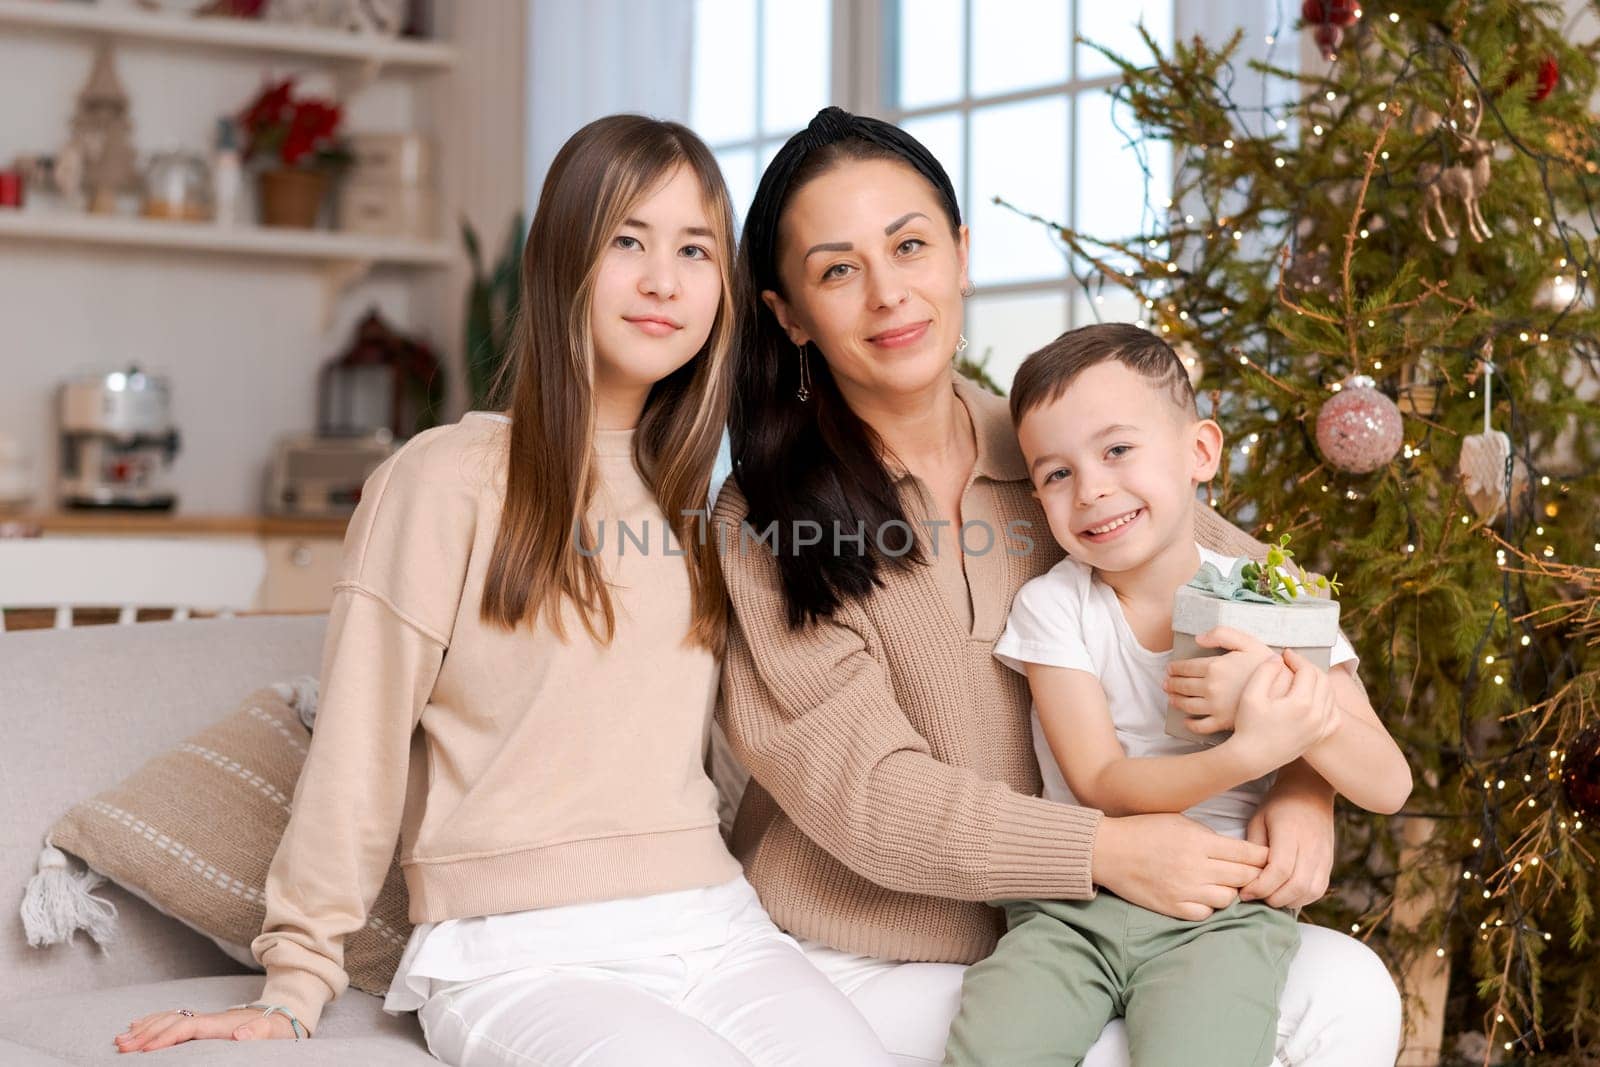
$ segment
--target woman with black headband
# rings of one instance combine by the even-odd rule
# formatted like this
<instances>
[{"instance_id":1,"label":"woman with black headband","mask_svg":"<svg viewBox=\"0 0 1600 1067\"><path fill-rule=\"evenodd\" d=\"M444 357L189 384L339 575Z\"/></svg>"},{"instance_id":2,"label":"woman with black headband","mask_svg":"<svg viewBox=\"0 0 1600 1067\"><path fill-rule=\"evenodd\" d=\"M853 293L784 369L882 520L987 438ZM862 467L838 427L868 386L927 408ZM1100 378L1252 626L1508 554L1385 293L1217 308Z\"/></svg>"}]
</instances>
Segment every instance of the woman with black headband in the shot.
<instances>
[{"instance_id":1,"label":"woman with black headband","mask_svg":"<svg viewBox=\"0 0 1600 1067\"><path fill-rule=\"evenodd\" d=\"M902 1064L939 1063L966 965L991 951L1001 927L987 901L1024 898L1085 899L1100 886L1134 903L1179 918L1199 918L1241 896L1288 908L1308 904L1325 892L1332 859L1332 790L1304 767L1283 772L1247 842L1223 837L1179 815L1109 816L1040 799L1025 682L990 655L1017 588L1061 559L1034 499L1004 403L954 374L967 282L968 237L949 176L921 144L893 125L828 107L786 143L767 169L746 219L738 270L746 288L731 435L734 475L722 490L714 517L737 621L729 641L720 723L752 777L734 827L733 844L770 914L857 1005ZM1399 1037L1399 997L1381 961L1359 942L1332 931L1305 927L1282 997L1276 1062L1312 1067L1392 1063ZM1248 554L1261 546L1203 508L1195 536L1224 554ZM1115 1022L1083 1061L1092 1067L1127 1064L1126 1040Z\"/></svg>"}]
</instances>

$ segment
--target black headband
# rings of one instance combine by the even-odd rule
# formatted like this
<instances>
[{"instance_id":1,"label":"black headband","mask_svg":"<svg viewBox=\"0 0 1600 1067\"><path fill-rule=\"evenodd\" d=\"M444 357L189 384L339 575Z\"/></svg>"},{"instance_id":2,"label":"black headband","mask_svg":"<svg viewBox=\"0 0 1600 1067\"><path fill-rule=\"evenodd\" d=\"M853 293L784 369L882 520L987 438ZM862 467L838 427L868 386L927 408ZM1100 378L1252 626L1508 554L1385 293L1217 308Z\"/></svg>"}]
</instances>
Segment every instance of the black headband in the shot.
<instances>
[{"instance_id":1,"label":"black headband","mask_svg":"<svg viewBox=\"0 0 1600 1067\"><path fill-rule=\"evenodd\" d=\"M765 170L745 221L745 239L751 243L755 279L760 289L777 289L776 252L778 224L791 191L794 178L812 154L841 141L857 140L888 151L926 178L936 191L954 227L962 223L955 189L942 165L917 139L898 127L878 119L856 115L831 105L818 112L806 128L791 136Z\"/></svg>"}]
</instances>

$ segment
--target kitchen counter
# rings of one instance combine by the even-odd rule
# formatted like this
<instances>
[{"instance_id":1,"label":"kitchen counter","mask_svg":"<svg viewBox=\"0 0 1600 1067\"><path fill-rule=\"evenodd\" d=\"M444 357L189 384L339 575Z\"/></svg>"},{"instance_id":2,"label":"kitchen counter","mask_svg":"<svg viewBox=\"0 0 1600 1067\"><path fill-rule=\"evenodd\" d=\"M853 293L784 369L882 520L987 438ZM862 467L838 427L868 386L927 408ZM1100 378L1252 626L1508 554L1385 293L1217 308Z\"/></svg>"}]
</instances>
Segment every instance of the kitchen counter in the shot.
<instances>
[{"instance_id":1,"label":"kitchen counter","mask_svg":"<svg viewBox=\"0 0 1600 1067\"><path fill-rule=\"evenodd\" d=\"M162 536L218 536L324 538L342 539L348 519L168 512L74 510L0 515L0 525L9 525L47 535Z\"/></svg>"},{"instance_id":2,"label":"kitchen counter","mask_svg":"<svg viewBox=\"0 0 1600 1067\"><path fill-rule=\"evenodd\" d=\"M257 545L265 559L265 574L253 609L266 612L326 612L331 605L333 585L339 578L347 518L302 518L245 514L71 510L0 514L0 539L41 537L59 540L111 540L132 543L145 539L225 540Z\"/></svg>"}]
</instances>

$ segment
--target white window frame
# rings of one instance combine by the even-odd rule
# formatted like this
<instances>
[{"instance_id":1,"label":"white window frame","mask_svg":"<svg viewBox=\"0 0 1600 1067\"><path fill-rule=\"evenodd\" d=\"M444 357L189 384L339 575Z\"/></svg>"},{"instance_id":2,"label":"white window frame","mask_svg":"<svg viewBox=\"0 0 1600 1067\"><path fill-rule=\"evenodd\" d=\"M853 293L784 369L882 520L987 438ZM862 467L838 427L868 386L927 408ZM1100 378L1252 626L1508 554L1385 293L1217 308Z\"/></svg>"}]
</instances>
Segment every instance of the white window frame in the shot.
<instances>
[{"instance_id":1,"label":"white window frame","mask_svg":"<svg viewBox=\"0 0 1600 1067\"><path fill-rule=\"evenodd\" d=\"M861 43L854 38L853 32L861 9L877 6L879 0L832 0L830 18L829 99L850 110L858 110L849 103L858 97L853 87L857 77L851 68L857 61ZM752 0L755 6L753 53L754 65L754 131L750 137L706 142L713 154L720 156L727 152L750 151L758 161L757 176L765 170L759 163L766 147L784 142L800 128L764 129L765 93L765 58L763 46L767 5L781 3L785 0ZM735 212L740 213L749 205L736 205Z\"/></svg>"},{"instance_id":2,"label":"white window frame","mask_svg":"<svg viewBox=\"0 0 1600 1067\"><path fill-rule=\"evenodd\" d=\"M1119 74L1078 79L1078 17L1081 6L1098 0L1075 0L1072 5L1068 42L1068 77L1063 81L1000 94L974 96L971 91L972 8L983 0L963 0L964 34L963 93L941 104L912 108L894 106L895 26L900 6L917 0L831 0L830 98L852 112L874 115L897 124L934 115L959 114L963 118L961 174L967 175L960 205L964 220L972 219L972 112L991 106L1064 96L1068 104L1066 217L1055 221L1076 229L1079 173L1076 130L1080 101L1088 94L1102 93L1120 82ZM764 148L787 138L794 130L770 131L763 129L764 59L760 45L764 29L765 5L784 0L758 0L755 27L755 132L752 137L709 144L715 154L749 149L759 161ZM1060 294L1064 302L1067 327L1078 326L1080 285L1064 255L1062 277L980 285L979 297L995 297ZM1178 2L1172 0L1175 33L1180 28Z\"/></svg>"},{"instance_id":3,"label":"white window frame","mask_svg":"<svg viewBox=\"0 0 1600 1067\"><path fill-rule=\"evenodd\" d=\"M1068 78L1059 82L998 94L974 96L972 92L972 8L982 0L963 0L963 83L961 96L938 104L913 108L894 106L895 53L895 22L901 6L916 0L835 0L835 89L848 91L849 109L875 115L897 124L932 116L958 114L963 118L961 171L966 177L961 206L964 221L973 218L972 113L991 106L1064 96L1068 105L1066 218L1054 220L1076 230L1079 180L1077 129L1080 101L1089 94L1100 93L1120 83L1120 73L1079 79L1078 75L1078 15L1083 4L1098 0L1076 0L1071 5L1068 47ZM979 297L1060 294L1064 301L1068 328L1086 324L1077 320L1080 286L1063 254L1063 277L979 285ZM839 8L852 9L852 37L841 42ZM838 76L841 56L856 72ZM1176 29L1178 17L1176 0L1170 0Z\"/></svg>"}]
</instances>

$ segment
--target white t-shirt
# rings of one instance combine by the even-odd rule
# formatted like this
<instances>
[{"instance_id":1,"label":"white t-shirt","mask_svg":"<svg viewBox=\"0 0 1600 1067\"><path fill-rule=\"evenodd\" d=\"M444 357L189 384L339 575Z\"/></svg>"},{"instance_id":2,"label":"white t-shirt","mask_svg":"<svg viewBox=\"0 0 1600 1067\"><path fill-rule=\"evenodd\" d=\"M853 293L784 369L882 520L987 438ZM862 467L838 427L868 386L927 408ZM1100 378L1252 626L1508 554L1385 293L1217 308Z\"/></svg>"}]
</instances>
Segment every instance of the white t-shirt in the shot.
<instances>
[{"instance_id":1,"label":"white t-shirt","mask_svg":"<svg viewBox=\"0 0 1600 1067\"><path fill-rule=\"evenodd\" d=\"M1118 740L1129 758L1190 754L1203 747L1165 734L1167 696L1162 687L1171 652L1153 652L1140 645L1127 622L1113 589L1102 581L1089 566L1067 558L1020 589L1013 602L1005 629L993 651L998 659L1022 673L1027 662L1080 670L1097 676L1105 694ZM1224 835L1243 839L1247 824L1276 776L1271 774L1204 800L1184 813ZM1033 739L1046 799L1077 804L1048 746L1035 708L1032 712ZM1331 651L1331 665L1357 660L1353 649L1341 633ZM1228 574L1236 560L1197 545L1202 559Z\"/></svg>"}]
</instances>

